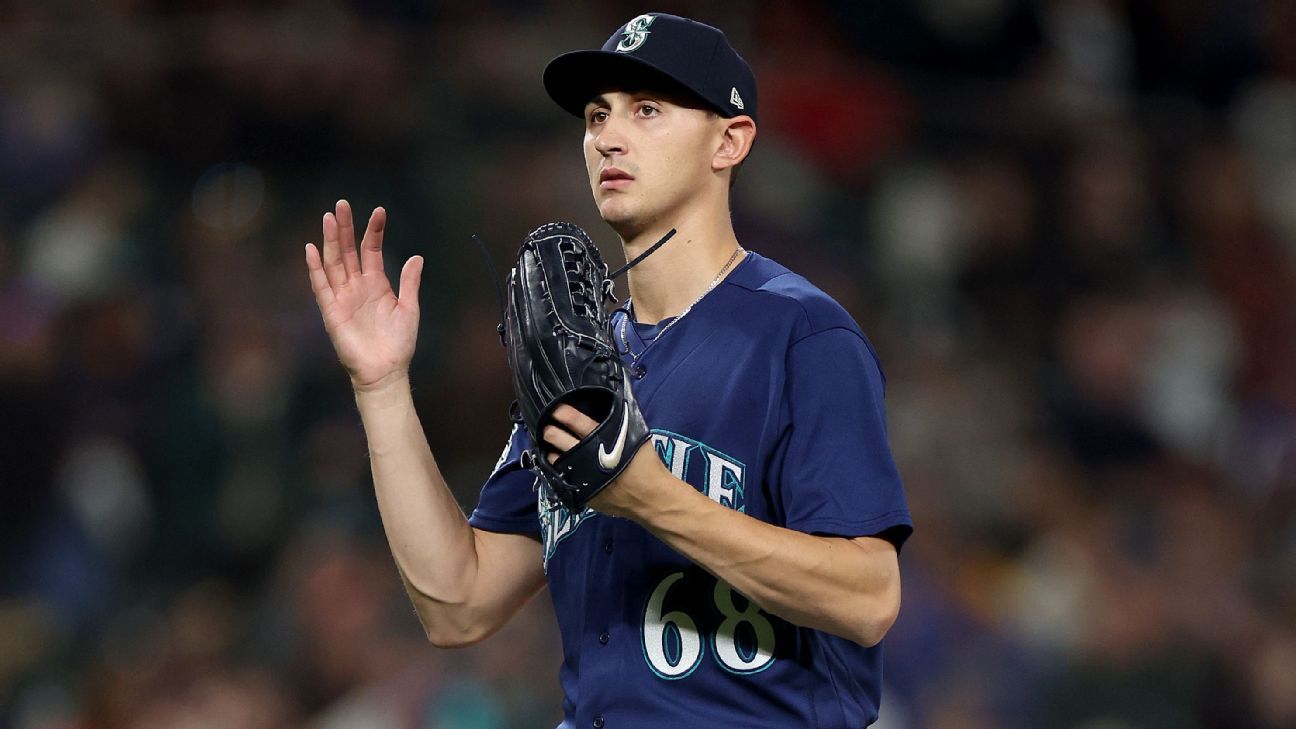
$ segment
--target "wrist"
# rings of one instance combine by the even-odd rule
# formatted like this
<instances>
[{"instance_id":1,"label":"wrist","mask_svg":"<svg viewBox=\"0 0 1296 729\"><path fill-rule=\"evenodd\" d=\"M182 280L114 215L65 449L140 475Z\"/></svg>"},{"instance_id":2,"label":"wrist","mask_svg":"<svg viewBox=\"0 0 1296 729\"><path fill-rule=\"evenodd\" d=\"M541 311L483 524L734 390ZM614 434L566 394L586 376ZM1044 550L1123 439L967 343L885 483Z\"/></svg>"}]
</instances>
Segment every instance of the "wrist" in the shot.
<instances>
[{"instance_id":1,"label":"wrist","mask_svg":"<svg viewBox=\"0 0 1296 729\"><path fill-rule=\"evenodd\" d=\"M649 443L639 449L630 465L609 489L609 507L619 516L630 519L644 526L648 526L661 519L662 513L685 506L688 497L698 493L688 484L678 479L668 471Z\"/></svg>"},{"instance_id":2,"label":"wrist","mask_svg":"<svg viewBox=\"0 0 1296 729\"><path fill-rule=\"evenodd\" d=\"M400 388L408 389L409 385L408 368L400 368L372 380L364 381L357 380L353 375L351 379L351 385L356 394L387 391Z\"/></svg>"},{"instance_id":3,"label":"wrist","mask_svg":"<svg viewBox=\"0 0 1296 729\"><path fill-rule=\"evenodd\" d=\"M410 397L411 387L407 371L402 370L369 383L360 383L352 381L353 393L359 406L373 405L380 407L404 402Z\"/></svg>"}]
</instances>

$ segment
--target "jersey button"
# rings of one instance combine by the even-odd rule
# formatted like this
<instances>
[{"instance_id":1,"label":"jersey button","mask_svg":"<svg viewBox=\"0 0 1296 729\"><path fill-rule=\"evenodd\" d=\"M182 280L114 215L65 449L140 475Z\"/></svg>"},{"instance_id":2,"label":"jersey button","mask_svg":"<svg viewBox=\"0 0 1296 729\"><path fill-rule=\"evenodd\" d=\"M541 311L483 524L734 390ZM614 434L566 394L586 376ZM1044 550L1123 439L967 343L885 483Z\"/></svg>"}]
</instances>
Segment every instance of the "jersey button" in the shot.
<instances>
[{"instance_id":1,"label":"jersey button","mask_svg":"<svg viewBox=\"0 0 1296 729\"><path fill-rule=\"evenodd\" d=\"M594 718L592 723L595 729L601 729L604 727L605 723L603 716L599 715Z\"/></svg>"},{"instance_id":2,"label":"jersey button","mask_svg":"<svg viewBox=\"0 0 1296 729\"><path fill-rule=\"evenodd\" d=\"M598 638L599 642L603 645L607 645L610 639L610 634L607 632L602 632Z\"/></svg>"},{"instance_id":3,"label":"jersey button","mask_svg":"<svg viewBox=\"0 0 1296 729\"><path fill-rule=\"evenodd\" d=\"M613 539L609 538L604 542L603 549L607 554L611 554L614 548Z\"/></svg>"},{"instance_id":4,"label":"jersey button","mask_svg":"<svg viewBox=\"0 0 1296 729\"><path fill-rule=\"evenodd\" d=\"M641 364L635 364L630 370L631 375L637 380L643 378L646 374L646 367Z\"/></svg>"}]
</instances>

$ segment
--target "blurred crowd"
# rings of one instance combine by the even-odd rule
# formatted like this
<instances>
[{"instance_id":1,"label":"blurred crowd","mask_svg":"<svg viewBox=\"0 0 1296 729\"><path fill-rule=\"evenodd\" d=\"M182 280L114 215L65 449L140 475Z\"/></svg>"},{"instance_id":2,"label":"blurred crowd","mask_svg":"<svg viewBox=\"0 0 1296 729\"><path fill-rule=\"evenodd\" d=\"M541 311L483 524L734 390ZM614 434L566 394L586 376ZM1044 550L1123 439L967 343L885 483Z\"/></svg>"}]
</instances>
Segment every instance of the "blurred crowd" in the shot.
<instances>
[{"instance_id":1,"label":"blurred crowd","mask_svg":"<svg viewBox=\"0 0 1296 729\"><path fill-rule=\"evenodd\" d=\"M544 97L539 70L557 52L599 44L616 25L645 10L675 11L720 25L754 64L760 86L761 136L734 193L734 218L742 243L799 271L840 300L867 330L884 362L892 442L918 528L901 555L905 604L887 643L883 729L1277 729L1296 724L1296 4L1280 0L957 0L611 2L346 0L14 1L0 7L0 729L531 729L559 721L557 628L542 595L497 637L469 650L440 651L426 644L385 546L355 408L308 291L302 250L337 197L389 209L388 268L416 252L428 257L414 393L434 452L466 510L507 437L509 390L493 279L468 237L480 233L501 267L527 230L553 218L578 221L618 260L617 240L598 220L582 175L579 125Z\"/></svg>"}]
</instances>

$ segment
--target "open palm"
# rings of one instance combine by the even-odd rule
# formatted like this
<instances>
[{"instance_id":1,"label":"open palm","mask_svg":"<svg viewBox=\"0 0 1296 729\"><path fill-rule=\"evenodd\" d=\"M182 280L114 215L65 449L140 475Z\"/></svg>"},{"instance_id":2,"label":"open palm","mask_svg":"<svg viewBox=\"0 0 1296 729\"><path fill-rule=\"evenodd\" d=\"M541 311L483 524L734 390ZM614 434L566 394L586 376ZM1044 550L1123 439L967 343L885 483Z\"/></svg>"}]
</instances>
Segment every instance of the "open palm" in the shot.
<instances>
[{"instance_id":1,"label":"open palm","mask_svg":"<svg viewBox=\"0 0 1296 729\"><path fill-rule=\"evenodd\" d=\"M357 389L372 389L405 375L414 351L419 318L418 292L423 266L422 256L411 257L403 266L400 276L399 295L392 289L383 268L382 245L386 216L382 207L373 210L358 251L350 205L344 200L337 203L335 212L325 214L323 220L323 251L308 243L305 252L311 286L333 346Z\"/></svg>"}]
</instances>

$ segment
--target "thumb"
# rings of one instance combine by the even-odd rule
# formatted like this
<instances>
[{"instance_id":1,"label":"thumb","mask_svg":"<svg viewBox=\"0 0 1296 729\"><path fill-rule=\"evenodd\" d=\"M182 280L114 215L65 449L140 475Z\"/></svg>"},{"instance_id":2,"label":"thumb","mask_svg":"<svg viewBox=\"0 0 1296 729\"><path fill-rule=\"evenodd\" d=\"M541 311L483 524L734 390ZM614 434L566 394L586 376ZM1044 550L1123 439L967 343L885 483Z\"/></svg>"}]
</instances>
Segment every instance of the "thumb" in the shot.
<instances>
[{"instance_id":1,"label":"thumb","mask_svg":"<svg viewBox=\"0 0 1296 729\"><path fill-rule=\"evenodd\" d=\"M418 296L424 265L424 260L422 256L414 256L407 260L402 269L400 276L398 299L401 305L412 307L417 311L418 305Z\"/></svg>"}]
</instances>

